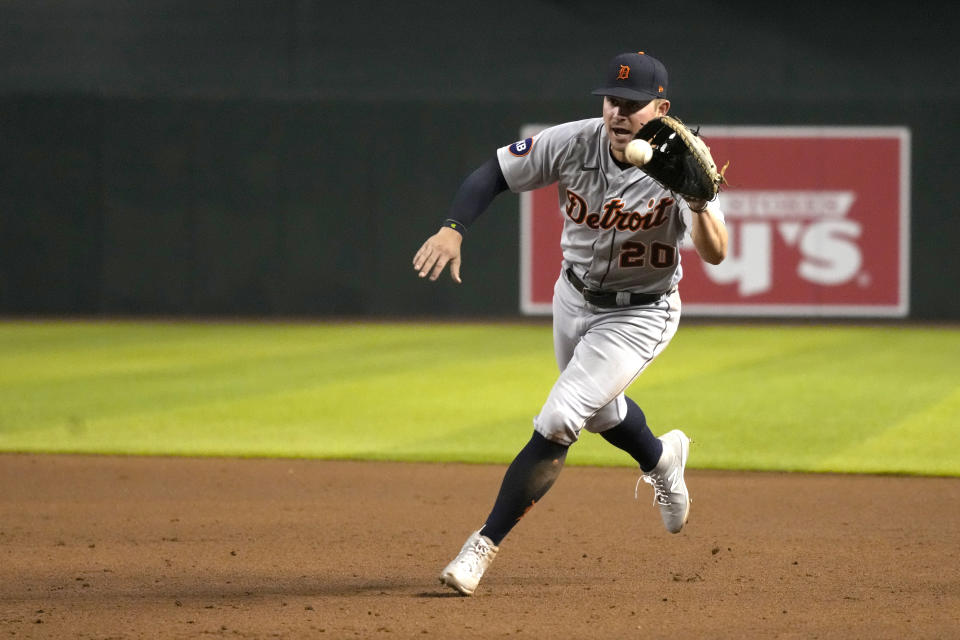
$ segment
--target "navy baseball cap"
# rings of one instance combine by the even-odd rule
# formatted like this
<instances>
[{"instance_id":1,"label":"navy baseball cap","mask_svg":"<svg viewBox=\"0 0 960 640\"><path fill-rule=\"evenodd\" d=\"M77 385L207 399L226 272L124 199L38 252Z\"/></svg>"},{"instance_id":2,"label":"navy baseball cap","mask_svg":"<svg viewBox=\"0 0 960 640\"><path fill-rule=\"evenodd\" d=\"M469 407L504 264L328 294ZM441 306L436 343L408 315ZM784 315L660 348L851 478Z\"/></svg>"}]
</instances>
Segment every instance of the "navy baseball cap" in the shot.
<instances>
[{"instance_id":1,"label":"navy baseball cap","mask_svg":"<svg viewBox=\"0 0 960 640\"><path fill-rule=\"evenodd\" d=\"M665 66L657 59L642 52L624 53L616 56L609 62L604 79L604 86L593 91L592 95L617 97L640 102L646 102L655 98L667 98L668 75Z\"/></svg>"}]
</instances>

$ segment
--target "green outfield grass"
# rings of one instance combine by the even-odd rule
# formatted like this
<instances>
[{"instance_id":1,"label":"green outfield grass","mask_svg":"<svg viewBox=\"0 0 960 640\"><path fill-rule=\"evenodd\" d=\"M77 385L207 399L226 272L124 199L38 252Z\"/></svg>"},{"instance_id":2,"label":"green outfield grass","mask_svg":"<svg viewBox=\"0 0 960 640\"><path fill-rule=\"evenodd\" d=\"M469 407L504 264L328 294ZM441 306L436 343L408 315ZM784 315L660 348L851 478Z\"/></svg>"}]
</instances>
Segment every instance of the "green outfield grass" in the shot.
<instances>
[{"instance_id":1,"label":"green outfield grass","mask_svg":"<svg viewBox=\"0 0 960 640\"><path fill-rule=\"evenodd\" d=\"M546 324L249 323L0 321L0 451L265 456L507 463L530 436L534 416L556 377L550 329ZM960 475L960 329L905 326L759 326L682 326L673 343L630 390L657 433L679 426L694 438L691 467ZM597 436L586 433L570 453L570 464L631 465L631 460Z\"/></svg>"}]
</instances>

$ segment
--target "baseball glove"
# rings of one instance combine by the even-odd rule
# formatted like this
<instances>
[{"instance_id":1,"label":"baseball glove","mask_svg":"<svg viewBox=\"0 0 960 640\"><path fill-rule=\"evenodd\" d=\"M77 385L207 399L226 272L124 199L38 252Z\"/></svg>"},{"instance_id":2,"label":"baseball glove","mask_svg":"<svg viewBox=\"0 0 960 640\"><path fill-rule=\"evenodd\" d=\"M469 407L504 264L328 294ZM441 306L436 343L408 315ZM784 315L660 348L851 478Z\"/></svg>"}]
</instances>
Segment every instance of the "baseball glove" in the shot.
<instances>
[{"instance_id":1,"label":"baseball glove","mask_svg":"<svg viewBox=\"0 0 960 640\"><path fill-rule=\"evenodd\" d=\"M639 167L663 186L687 199L709 201L715 198L723 185L727 184L724 174L729 162L718 170L707 146L697 133L689 130L679 119L665 115L647 122L636 134L635 139L646 140L654 150L650 159Z\"/></svg>"}]
</instances>

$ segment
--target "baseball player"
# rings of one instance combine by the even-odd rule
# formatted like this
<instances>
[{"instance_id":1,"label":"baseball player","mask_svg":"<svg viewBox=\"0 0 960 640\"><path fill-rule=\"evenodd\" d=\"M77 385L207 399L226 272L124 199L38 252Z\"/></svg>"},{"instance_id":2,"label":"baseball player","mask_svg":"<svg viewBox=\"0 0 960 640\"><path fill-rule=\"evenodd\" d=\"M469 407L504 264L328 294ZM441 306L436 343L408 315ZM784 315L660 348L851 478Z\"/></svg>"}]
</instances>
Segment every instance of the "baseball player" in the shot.
<instances>
[{"instance_id":1,"label":"baseball player","mask_svg":"<svg viewBox=\"0 0 960 640\"><path fill-rule=\"evenodd\" d=\"M562 468L568 449L586 428L633 456L642 471L641 479L652 486L665 528L673 534L680 531L688 519L690 501L684 478L690 440L680 429L655 437L648 426L643 410L623 393L669 343L678 326L681 304L677 286L682 276L679 249L684 233L689 232L698 255L714 265L726 256L727 238L723 215L715 202L688 201L663 187L626 160L625 148L644 123L669 112L667 71L660 61L641 52L617 55L608 65L602 86L592 93L603 97L602 117L564 123L502 148L465 180L454 197L449 213L438 232L426 240L412 260L419 277L436 280L447 266L454 281L460 283L461 244L466 231L500 192L524 192L555 183L564 224L561 240L563 259L553 298L554 347L560 374L533 423L534 434L507 469L494 504L482 527L471 534L454 560L442 570L440 581L465 595L472 595L506 535L552 486Z\"/></svg>"}]
</instances>

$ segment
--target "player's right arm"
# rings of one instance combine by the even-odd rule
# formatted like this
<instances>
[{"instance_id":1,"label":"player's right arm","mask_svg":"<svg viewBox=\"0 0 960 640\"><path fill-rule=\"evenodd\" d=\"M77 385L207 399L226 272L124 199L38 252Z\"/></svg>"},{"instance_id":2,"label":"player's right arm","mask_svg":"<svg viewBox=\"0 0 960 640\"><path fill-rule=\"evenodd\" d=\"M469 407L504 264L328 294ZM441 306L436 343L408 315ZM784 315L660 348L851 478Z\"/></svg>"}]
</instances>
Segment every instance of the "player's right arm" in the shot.
<instances>
[{"instance_id":1,"label":"player's right arm","mask_svg":"<svg viewBox=\"0 0 960 640\"><path fill-rule=\"evenodd\" d=\"M451 277L458 284L462 282L459 272L461 261L461 254L462 234L449 227L441 227L439 231L425 241L413 258L413 268L419 272L420 279L429 276L430 281L435 281L449 263Z\"/></svg>"},{"instance_id":2,"label":"player's right arm","mask_svg":"<svg viewBox=\"0 0 960 640\"><path fill-rule=\"evenodd\" d=\"M495 156L482 165L467 177L458 190L450 207L448 216L437 233L428 238L416 253L413 259L413 266L421 278L428 277L432 282L437 279L445 267L450 266L450 274L455 282L460 283L461 246L465 230L485 211L496 196L508 188L498 160Z\"/></svg>"},{"instance_id":3,"label":"player's right arm","mask_svg":"<svg viewBox=\"0 0 960 640\"><path fill-rule=\"evenodd\" d=\"M461 283L460 274L462 233L486 210L497 195L508 189L518 193L531 190L558 181L558 159L564 154L568 144L578 135L602 125L600 117L547 128L535 136L498 149L496 156L482 165L465 180L456 195L441 229L424 243L414 256L413 265L421 278L437 279L448 264L454 282Z\"/></svg>"}]
</instances>

